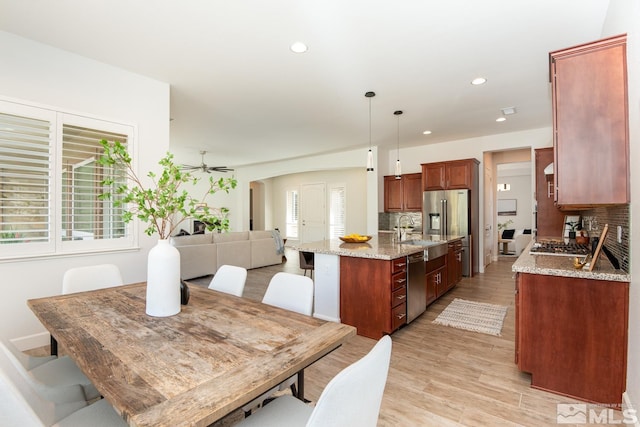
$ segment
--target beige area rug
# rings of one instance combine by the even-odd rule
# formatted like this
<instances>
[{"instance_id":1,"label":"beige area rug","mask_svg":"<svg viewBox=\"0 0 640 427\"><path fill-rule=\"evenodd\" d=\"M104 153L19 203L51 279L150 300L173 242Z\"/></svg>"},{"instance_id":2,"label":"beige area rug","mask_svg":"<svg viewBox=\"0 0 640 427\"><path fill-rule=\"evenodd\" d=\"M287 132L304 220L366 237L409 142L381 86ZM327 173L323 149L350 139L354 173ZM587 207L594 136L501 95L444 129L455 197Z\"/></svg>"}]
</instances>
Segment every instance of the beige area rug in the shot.
<instances>
[{"instance_id":1,"label":"beige area rug","mask_svg":"<svg viewBox=\"0 0 640 427\"><path fill-rule=\"evenodd\" d=\"M452 327L496 336L500 336L503 324L507 311L507 306L496 305L485 303L474 302L456 298L440 313L433 323Z\"/></svg>"}]
</instances>

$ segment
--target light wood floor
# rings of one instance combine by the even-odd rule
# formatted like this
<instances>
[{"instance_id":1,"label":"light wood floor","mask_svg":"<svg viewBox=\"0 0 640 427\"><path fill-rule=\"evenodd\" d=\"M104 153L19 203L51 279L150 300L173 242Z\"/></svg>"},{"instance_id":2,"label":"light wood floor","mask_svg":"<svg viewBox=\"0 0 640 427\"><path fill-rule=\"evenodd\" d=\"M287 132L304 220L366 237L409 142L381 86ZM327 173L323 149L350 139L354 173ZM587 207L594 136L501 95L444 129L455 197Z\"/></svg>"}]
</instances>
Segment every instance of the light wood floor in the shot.
<instances>
[{"instance_id":1,"label":"light wood floor","mask_svg":"<svg viewBox=\"0 0 640 427\"><path fill-rule=\"evenodd\" d=\"M463 278L462 282L427 309L423 315L392 335L393 341L392 359L378 424L380 426L557 426L557 404L580 403L576 400L530 388L530 375L519 372L514 362L514 281L511 266L515 258L502 258L488 266L485 273L471 278ZM497 337L431 324L436 317L455 297L480 302L484 302L509 306L501 336ZM305 371L305 397L315 402L329 380L341 370L367 353L375 343L373 339L357 336L335 351L317 362ZM281 265L249 270L244 297L260 300L272 275L279 271L301 273L296 252L287 250L288 261ZM201 283L208 283L208 279L201 279ZM623 418L618 411L617 419Z\"/></svg>"}]
</instances>

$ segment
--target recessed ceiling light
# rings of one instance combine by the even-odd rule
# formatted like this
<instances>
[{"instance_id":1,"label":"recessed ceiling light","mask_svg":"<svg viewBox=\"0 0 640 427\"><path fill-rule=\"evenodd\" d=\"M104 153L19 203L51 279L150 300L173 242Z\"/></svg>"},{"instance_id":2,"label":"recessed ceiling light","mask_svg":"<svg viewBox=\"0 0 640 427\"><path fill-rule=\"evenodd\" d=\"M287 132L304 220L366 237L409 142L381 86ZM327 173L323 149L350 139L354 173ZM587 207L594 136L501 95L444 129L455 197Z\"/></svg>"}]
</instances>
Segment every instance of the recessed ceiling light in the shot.
<instances>
[{"instance_id":1,"label":"recessed ceiling light","mask_svg":"<svg viewBox=\"0 0 640 427\"><path fill-rule=\"evenodd\" d=\"M483 77L478 77L474 79L471 82L472 85L481 85L485 83L486 83L487 79Z\"/></svg>"},{"instance_id":2,"label":"recessed ceiling light","mask_svg":"<svg viewBox=\"0 0 640 427\"><path fill-rule=\"evenodd\" d=\"M307 51L309 49L308 48L304 43L300 42L295 42L290 46L290 50L295 53L303 53Z\"/></svg>"},{"instance_id":3,"label":"recessed ceiling light","mask_svg":"<svg viewBox=\"0 0 640 427\"><path fill-rule=\"evenodd\" d=\"M426 130L422 132L424 133L422 134L427 135L429 135L433 132L429 130Z\"/></svg>"},{"instance_id":4,"label":"recessed ceiling light","mask_svg":"<svg viewBox=\"0 0 640 427\"><path fill-rule=\"evenodd\" d=\"M496 119L496 122L502 122L506 121L506 118L504 117L500 117Z\"/></svg>"}]
</instances>

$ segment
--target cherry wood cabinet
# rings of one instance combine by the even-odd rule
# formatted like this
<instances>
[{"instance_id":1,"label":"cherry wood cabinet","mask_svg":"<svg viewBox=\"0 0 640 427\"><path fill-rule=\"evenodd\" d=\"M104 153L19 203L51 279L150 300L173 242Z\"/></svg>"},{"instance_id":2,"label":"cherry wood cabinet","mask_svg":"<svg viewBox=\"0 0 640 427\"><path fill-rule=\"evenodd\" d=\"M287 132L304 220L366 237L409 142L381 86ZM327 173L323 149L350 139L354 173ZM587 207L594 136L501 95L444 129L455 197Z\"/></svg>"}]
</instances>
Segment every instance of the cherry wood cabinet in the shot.
<instances>
[{"instance_id":1,"label":"cherry wood cabinet","mask_svg":"<svg viewBox=\"0 0 640 427\"><path fill-rule=\"evenodd\" d=\"M394 175L384 177L384 212L399 212L422 211L422 174L419 173L401 175L401 179L396 179Z\"/></svg>"},{"instance_id":2,"label":"cherry wood cabinet","mask_svg":"<svg viewBox=\"0 0 640 427\"><path fill-rule=\"evenodd\" d=\"M456 240L448 243L447 266L447 289L451 288L461 281L462 277L462 240Z\"/></svg>"},{"instance_id":3,"label":"cherry wood cabinet","mask_svg":"<svg viewBox=\"0 0 640 427\"><path fill-rule=\"evenodd\" d=\"M554 164L557 205L563 208L589 208L595 205L629 204L629 158L626 46L626 36L622 35L550 53L555 160Z\"/></svg>"},{"instance_id":4,"label":"cherry wood cabinet","mask_svg":"<svg viewBox=\"0 0 640 427\"><path fill-rule=\"evenodd\" d=\"M626 387L627 337L629 297L629 283L587 279L518 273L516 280L516 345L515 360L520 370L531 374L531 383L533 387L596 403L619 405Z\"/></svg>"},{"instance_id":5,"label":"cherry wood cabinet","mask_svg":"<svg viewBox=\"0 0 640 427\"><path fill-rule=\"evenodd\" d=\"M537 204L536 219L536 224L537 236L542 237L561 237L563 234L565 215L576 215L579 213L560 210L556 205L554 199L554 175L545 175L544 170L547 166L554 162L554 152L553 147L549 147L535 150L535 167L536 185L535 196Z\"/></svg>"},{"instance_id":6,"label":"cherry wood cabinet","mask_svg":"<svg viewBox=\"0 0 640 427\"><path fill-rule=\"evenodd\" d=\"M425 267L426 275L427 297L427 305L439 298L450 289L449 288L447 280L447 256L446 255L427 261ZM435 296L431 302L429 296L430 291L435 290Z\"/></svg>"},{"instance_id":7,"label":"cherry wood cabinet","mask_svg":"<svg viewBox=\"0 0 640 427\"><path fill-rule=\"evenodd\" d=\"M357 334L378 340L385 334L389 334L405 324L407 311L406 302L407 258L403 257L391 260L383 260L342 256L340 260L340 310L341 322L357 327Z\"/></svg>"},{"instance_id":8,"label":"cherry wood cabinet","mask_svg":"<svg viewBox=\"0 0 640 427\"><path fill-rule=\"evenodd\" d=\"M422 187L424 191L451 189L473 189L474 183L477 178L477 170L479 162L475 159L460 160L422 164L422 177L423 183Z\"/></svg>"}]
</instances>

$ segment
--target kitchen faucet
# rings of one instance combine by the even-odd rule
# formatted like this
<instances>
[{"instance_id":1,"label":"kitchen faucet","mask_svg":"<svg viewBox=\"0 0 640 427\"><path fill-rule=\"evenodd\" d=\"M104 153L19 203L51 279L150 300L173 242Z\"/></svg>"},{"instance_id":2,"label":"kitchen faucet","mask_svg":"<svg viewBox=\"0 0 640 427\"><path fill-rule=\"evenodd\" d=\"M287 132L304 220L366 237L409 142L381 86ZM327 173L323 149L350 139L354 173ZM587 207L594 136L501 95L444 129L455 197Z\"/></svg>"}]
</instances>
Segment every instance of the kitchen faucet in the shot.
<instances>
[{"instance_id":1,"label":"kitchen faucet","mask_svg":"<svg viewBox=\"0 0 640 427\"><path fill-rule=\"evenodd\" d=\"M414 222L412 218L408 215L400 215L397 222L398 236L398 240L399 242L402 241L402 230L401 226L402 220L403 217L408 218L410 221L410 225L414 225Z\"/></svg>"}]
</instances>

